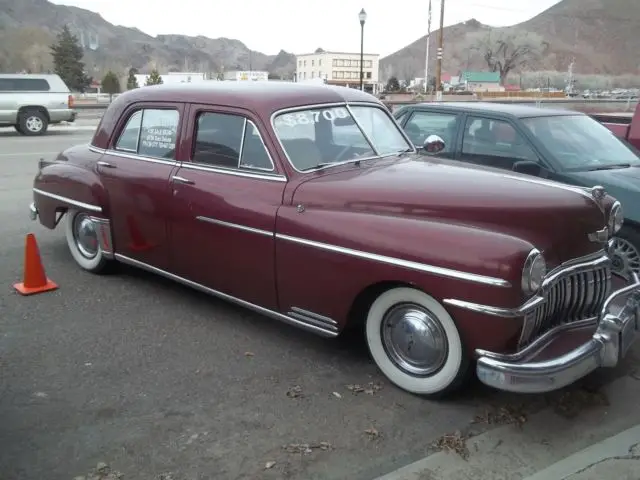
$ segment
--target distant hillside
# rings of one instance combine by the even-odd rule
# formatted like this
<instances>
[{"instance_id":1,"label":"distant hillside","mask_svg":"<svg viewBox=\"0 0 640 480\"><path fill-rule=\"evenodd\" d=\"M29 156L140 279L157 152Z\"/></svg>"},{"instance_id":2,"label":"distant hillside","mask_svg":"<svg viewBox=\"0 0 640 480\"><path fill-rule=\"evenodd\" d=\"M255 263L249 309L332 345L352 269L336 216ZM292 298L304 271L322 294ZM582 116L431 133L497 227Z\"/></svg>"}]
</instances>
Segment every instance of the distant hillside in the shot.
<instances>
[{"instance_id":1,"label":"distant hillside","mask_svg":"<svg viewBox=\"0 0 640 480\"><path fill-rule=\"evenodd\" d=\"M84 40L85 48L85 61L89 75L100 77L110 68L122 77L131 66L137 68L142 72L149 72L153 67L165 71L201 71L217 73L223 70L244 69L250 68L264 70L277 75L290 76L295 70L295 56L284 51L275 56L251 51L239 40L224 38L191 37L171 34L153 37L133 28L116 26L103 19L99 14L79 8L55 5L46 0L0 0L0 71L11 72L26 70L38 71L52 68L49 46L64 25L68 24L73 33Z\"/></svg>"},{"instance_id":2,"label":"distant hillside","mask_svg":"<svg viewBox=\"0 0 640 480\"><path fill-rule=\"evenodd\" d=\"M586 74L640 74L640 0L564 0L531 19L513 27L521 32L530 32L541 36L546 45L541 60L529 66L529 69L566 71L571 59L575 58L574 72ZM486 64L480 53L472 50L477 32L498 30L473 20L444 28L444 48L443 71L452 73L466 69L487 69ZM426 40L426 35L406 47L380 60L382 77L394 75L405 79L424 76ZM438 30L432 32L430 47L430 71L435 72Z\"/></svg>"}]
</instances>

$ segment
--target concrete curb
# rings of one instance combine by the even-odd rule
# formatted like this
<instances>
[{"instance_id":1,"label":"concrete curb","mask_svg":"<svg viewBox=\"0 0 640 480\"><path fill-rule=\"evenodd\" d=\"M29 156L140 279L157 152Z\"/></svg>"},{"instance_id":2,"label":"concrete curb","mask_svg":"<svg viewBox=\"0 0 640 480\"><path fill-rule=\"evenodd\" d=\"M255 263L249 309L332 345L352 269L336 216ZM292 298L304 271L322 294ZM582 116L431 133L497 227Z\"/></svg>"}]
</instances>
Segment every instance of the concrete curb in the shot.
<instances>
[{"instance_id":1,"label":"concrete curb","mask_svg":"<svg viewBox=\"0 0 640 480\"><path fill-rule=\"evenodd\" d=\"M616 380L603 389L611 404L606 407L591 407L572 420L558 415L550 408L531 416L521 429L511 424L499 427L467 440L467 445L470 455L466 461L455 453L438 452L374 480L558 480L587 469L596 462L621 455L627 455L632 444L621 443L620 439L628 440L628 436L640 433L640 426L634 427L616 440L608 439L628 429L630 425L640 425L640 410L637 406L640 395L640 381L630 377L624 377ZM618 475L612 470L609 478L626 479L623 473ZM591 477L572 477L571 480L586 480ZM640 442L640 437L636 436L635 443ZM556 471L565 476L556 476ZM633 480L640 480L640 475Z\"/></svg>"}]
</instances>

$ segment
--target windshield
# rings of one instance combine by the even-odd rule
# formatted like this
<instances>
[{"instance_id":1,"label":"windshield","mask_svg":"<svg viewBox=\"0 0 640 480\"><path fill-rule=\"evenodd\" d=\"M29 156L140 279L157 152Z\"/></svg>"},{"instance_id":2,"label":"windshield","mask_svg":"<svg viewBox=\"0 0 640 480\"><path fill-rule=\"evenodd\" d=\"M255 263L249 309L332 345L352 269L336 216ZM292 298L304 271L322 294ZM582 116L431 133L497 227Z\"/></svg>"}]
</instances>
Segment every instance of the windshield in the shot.
<instances>
[{"instance_id":1,"label":"windshield","mask_svg":"<svg viewBox=\"0 0 640 480\"><path fill-rule=\"evenodd\" d=\"M356 105L351 107L339 106L313 108L284 113L274 117L274 129L292 165L299 171L307 171L346 162L390 155L406 151L413 151L413 147L405 138L393 120L381 107Z\"/></svg>"},{"instance_id":2,"label":"windshield","mask_svg":"<svg viewBox=\"0 0 640 480\"><path fill-rule=\"evenodd\" d=\"M565 171L574 171L604 168L609 168L617 166L640 165L640 158L607 128L589 116L578 115L538 117L521 119L523 123L549 151Z\"/></svg>"}]
</instances>

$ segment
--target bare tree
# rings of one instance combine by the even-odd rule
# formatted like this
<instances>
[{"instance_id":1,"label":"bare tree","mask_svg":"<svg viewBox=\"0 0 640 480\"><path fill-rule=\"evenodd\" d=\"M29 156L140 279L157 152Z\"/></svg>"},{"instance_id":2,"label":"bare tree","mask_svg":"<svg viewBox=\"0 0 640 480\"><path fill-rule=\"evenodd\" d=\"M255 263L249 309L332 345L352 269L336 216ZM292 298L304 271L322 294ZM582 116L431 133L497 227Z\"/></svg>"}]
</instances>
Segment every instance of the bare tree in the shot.
<instances>
[{"instance_id":1,"label":"bare tree","mask_svg":"<svg viewBox=\"0 0 640 480\"><path fill-rule=\"evenodd\" d=\"M495 30L487 34L483 34L476 39L475 45L483 56L486 63L490 70L500 74L501 83L503 84L511 71L522 68L540 59L544 49L544 43L541 36L533 33L505 29L503 30Z\"/></svg>"}]
</instances>

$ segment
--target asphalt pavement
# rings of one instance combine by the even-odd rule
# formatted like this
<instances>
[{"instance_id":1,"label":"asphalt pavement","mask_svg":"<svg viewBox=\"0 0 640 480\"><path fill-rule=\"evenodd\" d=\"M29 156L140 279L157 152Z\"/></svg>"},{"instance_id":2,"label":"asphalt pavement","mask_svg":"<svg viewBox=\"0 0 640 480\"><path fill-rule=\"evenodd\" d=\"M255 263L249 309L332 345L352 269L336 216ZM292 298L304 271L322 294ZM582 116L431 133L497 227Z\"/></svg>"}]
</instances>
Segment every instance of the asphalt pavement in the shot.
<instances>
[{"instance_id":1,"label":"asphalt pavement","mask_svg":"<svg viewBox=\"0 0 640 480\"><path fill-rule=\"evenodd\" d=\"M455 448L456 442L512 422L527 428L527 419L549 407L565 419L556 426L564 430L568 422L577 426L603 404L600 390L617 378L632 378L640 364L638 346L622 367L591 377L577 386L549 395L520 396L493 391L475 383L455 400L433 402L404 392L390 385L374 366L359 335L333 340L322 339L146 273L125 267L106 277L85 273L75 265L67 249L62 229L51 231L28 219L32 183L39 157L51 158L65 147L90 141L91 129L62 126L39 138L24 138L10 129L0 129L0 460L0 477L4 480L42 479L67 480L86 474L101 461L123 474L125 479L223 479L370 480L421 459L439 449ZM52 292L22 298L11 286L22 279L25 234L35 233L47 274L61 288ZM552 421L547 435L554 435Z\"/></svg>"}]
</instances>

